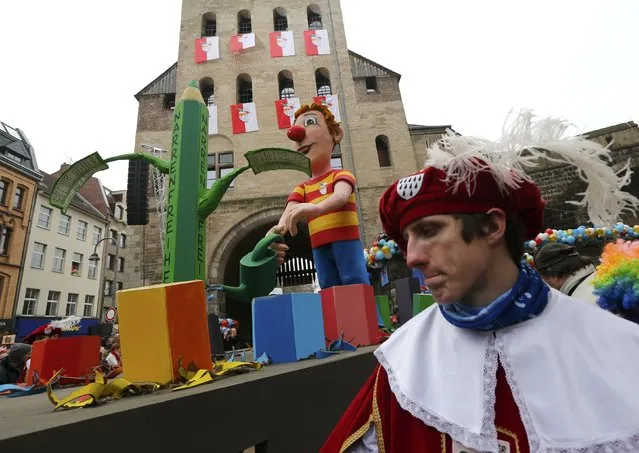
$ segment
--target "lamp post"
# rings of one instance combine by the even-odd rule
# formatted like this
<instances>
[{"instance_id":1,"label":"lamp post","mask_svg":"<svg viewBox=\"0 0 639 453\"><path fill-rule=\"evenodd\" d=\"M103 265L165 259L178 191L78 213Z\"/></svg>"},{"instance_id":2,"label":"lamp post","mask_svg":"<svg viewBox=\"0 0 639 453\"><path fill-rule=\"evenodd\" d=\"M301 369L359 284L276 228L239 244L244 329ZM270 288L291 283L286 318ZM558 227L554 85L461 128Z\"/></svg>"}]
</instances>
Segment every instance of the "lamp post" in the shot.
<instances>
[{"instance_id":1,"label":"lamp post","mask_svg":"<svg viewBox=\"0 0 639 453\"><path fill-rule=\"evenodd\" d=\"M117 290L117 276L118 268L117 270L119 255L119 245L118 240L110 236L108 236L98 241L95 245L93 254L89 257L89 261L97 262L101 260L100 256L97 253L97 248L100 243L106 240L109 240L113 242L116 248L114 275L113 285L114 287L113 294L110 296L113 297L113 304L115 307L115 294ZM104 267L104 274L106 274L106 267ZM104 275L104 279L106 282L106 275ZM100 318L103 316L100 314ZM104 297L104 291L103 294Z\"/></svg>"}]
</instances>

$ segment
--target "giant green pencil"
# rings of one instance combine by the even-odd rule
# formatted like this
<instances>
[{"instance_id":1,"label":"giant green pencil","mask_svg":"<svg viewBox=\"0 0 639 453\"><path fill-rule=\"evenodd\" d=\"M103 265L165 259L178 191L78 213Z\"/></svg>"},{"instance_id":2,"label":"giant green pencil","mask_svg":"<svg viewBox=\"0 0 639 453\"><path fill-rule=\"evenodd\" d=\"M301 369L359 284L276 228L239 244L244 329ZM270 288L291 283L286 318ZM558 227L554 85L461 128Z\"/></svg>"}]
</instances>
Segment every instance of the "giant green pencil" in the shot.
<instances>
[{"instance_id":1,"label":"giant green pencil","mask_svg":"<svg viewBox=\"0 0 639 453\"><path fill-rule=\"evenodd\" d=\"M195 279L206 280L206 218L198 215L197 200L206 192L208 143L208 122L209 114L197 84L190 81L174 111L169 176L164 248L163 283L186 281Z\"/></svg>"}]
</instances>

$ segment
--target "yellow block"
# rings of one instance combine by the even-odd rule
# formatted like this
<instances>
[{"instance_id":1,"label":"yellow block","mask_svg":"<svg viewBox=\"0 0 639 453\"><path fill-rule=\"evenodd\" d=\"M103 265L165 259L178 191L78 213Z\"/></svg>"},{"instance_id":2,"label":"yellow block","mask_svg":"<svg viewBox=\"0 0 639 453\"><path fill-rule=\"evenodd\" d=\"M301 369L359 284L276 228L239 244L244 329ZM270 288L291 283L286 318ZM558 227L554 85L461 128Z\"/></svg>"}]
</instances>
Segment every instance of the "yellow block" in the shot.
<instances>
[{"instance_id":1,"label":"yellow block","mask_svg":"<svg viewBox=\"0 0 639 453\"><path fill-rule=\"evenodd\" d=\"M179 380L178 359L181 355L185 364L192 362L200 369L211 369L212 365L205 300L204 283L199 280L157 285L120 291L118 293L118 316L124 378L131 382L153 382L164 384Z\"/></svg>"}]
</instances>

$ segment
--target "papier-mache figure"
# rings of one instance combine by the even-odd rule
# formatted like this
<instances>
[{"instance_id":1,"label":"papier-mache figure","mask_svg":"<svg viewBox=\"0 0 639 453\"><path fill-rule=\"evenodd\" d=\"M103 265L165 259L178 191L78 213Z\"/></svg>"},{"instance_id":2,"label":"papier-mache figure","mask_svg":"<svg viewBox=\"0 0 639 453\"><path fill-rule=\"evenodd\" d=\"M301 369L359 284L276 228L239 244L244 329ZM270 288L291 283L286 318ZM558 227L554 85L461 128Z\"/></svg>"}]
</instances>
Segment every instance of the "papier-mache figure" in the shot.
<instances>
[{"instance_id":1,"label":"papier-mache figure","mask_svg":"<svg viewBox=\"0 0 639 453\"><path fill-rule=\"evenodd\" d=\"M328 108L314 104L301 106L295 114L295 123L288 132L288 137L297 144L297 151L307 155L311 161L312 178L298 185L288 197L285 210L278 224L270 231L284 234L289 231L293 237L297 234L297 223L305 218L308 222L314 261L321 289L342 285L361 284L370 284L368 272L363 258L355 196L356 180L352 173L343 169L333 169L331 165L331 157L334 147L344 138L344 131ZM283 261L287 245L274 243L273 248L279 252L280 261Z\"/></svg>"}]
</instances>

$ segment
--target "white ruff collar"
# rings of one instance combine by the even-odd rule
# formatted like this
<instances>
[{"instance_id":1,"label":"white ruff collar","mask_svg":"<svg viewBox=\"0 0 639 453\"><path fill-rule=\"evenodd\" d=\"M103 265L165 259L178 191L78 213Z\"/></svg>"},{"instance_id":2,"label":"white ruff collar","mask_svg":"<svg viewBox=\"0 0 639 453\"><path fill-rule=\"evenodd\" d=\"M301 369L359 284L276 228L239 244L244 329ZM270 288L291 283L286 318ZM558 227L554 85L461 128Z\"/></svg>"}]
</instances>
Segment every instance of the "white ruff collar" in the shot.
<instances>
[{"instance_id":1,"label":"white ruff collar","mask_svg":"<svg viewBox=\"0 0 639 453\"><path fill-rule=\"evenodd\" d=\"M555 290L551 290L547 307L537 318L500 330L495 333L471 331L455 327L444 319L436 304L418 315L397 331L375 351L375 355L388 374L391 389L402 407L425 424L447 434L468 448L494 453L498 452L497 433L495 427L495 396L498 359L503 367L529 439L530 451L534 453L626 453L639 451L639 392L637 381L639 372L639 327L593 305L574 300Z\"/></svg>"}]
</instances>

